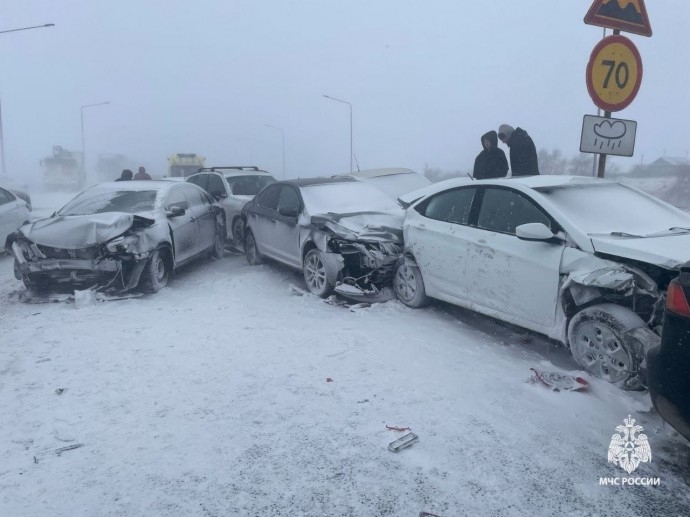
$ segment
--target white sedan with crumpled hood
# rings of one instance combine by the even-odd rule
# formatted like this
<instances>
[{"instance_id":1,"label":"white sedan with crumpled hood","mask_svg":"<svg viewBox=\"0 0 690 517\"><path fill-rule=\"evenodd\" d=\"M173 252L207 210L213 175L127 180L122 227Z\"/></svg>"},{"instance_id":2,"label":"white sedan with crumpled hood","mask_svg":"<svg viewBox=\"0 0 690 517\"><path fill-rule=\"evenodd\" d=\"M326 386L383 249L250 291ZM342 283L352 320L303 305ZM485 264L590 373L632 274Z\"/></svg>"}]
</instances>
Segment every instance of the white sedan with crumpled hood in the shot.
<instances>
[{"instance_id":1,"label":"white sedan with crumpled hood","mask_svg":"<svg viewBox=\"0 0 690 517\"><path fill-rule=\"evenodd\" d=\"M614 181L587 177L542 175L529 177L476 181L455 178L400 197L407 208L404 224L405 253L395 272L394 286L399 299L408 306L420 307L433 297L545 334L568 345L579 364L593 375L627 389L636 389L645 384L645 351L658 341L665 291L682 264L690 260L690 215L652 196Z\"/></svg>"}]
</instances>

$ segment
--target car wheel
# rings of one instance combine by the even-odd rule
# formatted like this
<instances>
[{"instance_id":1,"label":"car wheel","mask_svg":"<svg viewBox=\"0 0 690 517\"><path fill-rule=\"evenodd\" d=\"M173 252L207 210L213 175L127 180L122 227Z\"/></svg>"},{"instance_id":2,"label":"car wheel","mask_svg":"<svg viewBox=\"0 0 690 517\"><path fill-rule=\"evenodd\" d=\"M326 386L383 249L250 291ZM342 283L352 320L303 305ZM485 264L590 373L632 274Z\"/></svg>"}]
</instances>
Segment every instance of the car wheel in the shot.
<instances>
[{"instance_id":1,"label":"car wheel","mask_svg":"<svg viewBox=\"0 0 690 517\"><path fill-rule=\"evenodd\" d=\"M629 332L637 328L646 328L645 322L636 314L629 309L615 304L600 304L583 309L572 318L568 327L568 343L575 360L589 373L595 377L600 378L626 390L637 390L642 388L644 380L639 369L644 358L644 345Z\"/></svg>"},{"instance_id":2,"label":"car wheel","mask_svg":"<svg viewBox=\"0 0 690 517\"><path fill-rule=\"evenodd\" d=\"M241 252L243 251L244 229L244 225L241 219L237 218L233 224L232 230L233 240L233 246L237 251Z\"/></svg>"},{"instance_id":3,"label":"car wheel","mask_svg":"<svg viewBox=\"0 0 690 517\"><path fill-rule=\"evenodd\" d=\"M320 297L325 298L332 294L335 286L328 273L326 264L322 257L322 252L317 249L312 249L306 255L303 262L303 273L306 285L310 292Z\"/></svg>"},{"instance_id":4,"label":"car wheel","mask_svg":"<svg viewBox=\"0 0 690 517\"><path fill-rule=\"evenodd\" d=\"M150 293L154 293L167 286L170 276L170 267L169 263L166 259L166 253L161 250L155 250L149 258L144 268L140 282L140 286L142 291Z\"/></svg>"},{"instance_id":5,"label":"car wheel","mask_svg":"<svg viewBox=\"0 0 690 517\"><path fill-rule=\"evenodd\" d=\"M260 265L263 261L262 257L256 245L256 241L250 229L247 233L245 241L245 253L247 260L250 265Z\"/></svg>"},{"instance_id":6,"label":"car wheel","mask_svg":"<svg viewBox=\"0 0 690 517\"><path fill-rule=\"evenodd\" d=\"M217 229L217 230L212 251L212 258L216 259L220 259L224 257L225 244L225 240L224 238L226 229L222 228Z\"/></svg>"},{"instance_id":7,"label":"car wheel","mask_svg":"<svg viewBox=\"0 0 690 517\"><path fill-rule=\"evenodd\" d=\"M419 267L415 265L407 264L403 259L397 265L393 283L396 294L399 300L409 307L416 308L422 307L429 303L429 299L425 292L424 282Z\"/></svg>"}]
</instances>

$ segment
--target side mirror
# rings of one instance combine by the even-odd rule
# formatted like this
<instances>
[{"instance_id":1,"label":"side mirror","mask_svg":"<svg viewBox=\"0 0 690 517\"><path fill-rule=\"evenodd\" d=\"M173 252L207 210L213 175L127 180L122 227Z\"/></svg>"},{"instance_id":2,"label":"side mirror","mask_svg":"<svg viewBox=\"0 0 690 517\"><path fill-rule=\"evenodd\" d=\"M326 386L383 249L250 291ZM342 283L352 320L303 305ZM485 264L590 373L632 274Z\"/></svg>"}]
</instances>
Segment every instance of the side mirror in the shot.
<instances>
[{"instance_id":1,"label":"side mirror","mask_svg":"<svg viewBox=\"0 0 690 517\"><path fill-rule=\"evenodd\" d=\"M527 223L516 227L516 236L520 239L530 241L547 241L554 238L555 236L551 230L547 226L542 223Z\"/></svg>"},{"instance_id":2,"label":"side mirror","mask_svg":"<svg viewBox=\"0 0 690 517\"><path fill-rule=\"evenodd\" d=\"M185 209L179 206L173 206L168 209L167 214L170 217L176 217L184 215L187 211Z\"/></svg>"},{"instance_id":3,"label":"side mirror","mask_svg":"<svg viewBox=\"0 0 690 517\"><path fill-rule=\"evenodd\" d=\"M279 212L282 216L289 217L298 217L299 213L299 210L295 208L291 207L282 207L284 208L279 208Z\"/></svg>"}]
</instances>

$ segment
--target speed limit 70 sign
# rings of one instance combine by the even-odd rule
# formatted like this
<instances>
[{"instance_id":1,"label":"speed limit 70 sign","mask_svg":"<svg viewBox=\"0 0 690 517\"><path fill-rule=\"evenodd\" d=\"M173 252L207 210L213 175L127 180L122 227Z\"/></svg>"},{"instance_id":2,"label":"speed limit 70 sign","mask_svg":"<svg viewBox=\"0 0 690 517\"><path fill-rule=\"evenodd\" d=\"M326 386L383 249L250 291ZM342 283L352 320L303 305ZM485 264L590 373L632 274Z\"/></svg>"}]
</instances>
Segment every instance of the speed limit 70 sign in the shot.
<instances>
[{"instance_id":1,"label":"speed limit 70 sign","mask_svg":"<svg viewBox=\"0 0 690 517\"><path fill-rule=\"evenodd\" d=\"M640 55L636 47L628 38L618 35L614 35L605 38L595 47L591 54L587 69L587 86L589 94L596 106L606 111L612 112L622 110L630 104L637 94L642 80L642 64Z\"/></svg>"}]
</instances>

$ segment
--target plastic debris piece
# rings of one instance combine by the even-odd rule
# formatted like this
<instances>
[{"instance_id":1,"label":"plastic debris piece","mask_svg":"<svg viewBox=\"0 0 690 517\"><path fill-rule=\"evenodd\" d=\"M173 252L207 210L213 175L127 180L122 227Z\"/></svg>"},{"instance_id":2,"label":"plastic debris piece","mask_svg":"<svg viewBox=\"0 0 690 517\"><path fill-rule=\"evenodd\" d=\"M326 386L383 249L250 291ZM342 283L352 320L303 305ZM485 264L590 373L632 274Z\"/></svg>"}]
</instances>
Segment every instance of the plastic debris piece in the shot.
<instances>
[{"instance_id":1,"label":"plastic debris piece","mask_svg":"<svg viewBox=\"0 0 690 517\"><path fill-rule=\"evenodd\" d=\"M402 437L392 442L388 446L388 450L396 453L416 443L419 439L417 435L413 433L408 433Z\"/></svg>"},{"instance_id":2,"label":"plastic debris piece","mask_svg":"<svg viewBox=\"0 0 690 517\"><path fill-rule=\"evenodd\" d=\"M557 392L562 391L578 391L587 389L591 386L585 379L579 376L575 376L564 374L557 372L547 372L538 370L534 368L529 368L533 373L532 378L529 380L534 383L540 383L548 387Z\"/></svg>"},{"instance_id":3,"label":"plastic debris piece","mask_svg":"<svg viewBox=\"0 0 690 517\"><path fill-rule=\"evenodd\" d=\"M59 456L64 452L82 447L85 445L81 443L79 443L67 446L55 450L55 453Z\"/></svg>"},{"instance_id":4,"label":"plastic debris piece","mask_svg":"<svg viewBox=\"0 0 690 517\"><path fill-rule=\"evenodd\" d=\"M407 427L402 427L385 425L388 430L401 431L411 431L411 428Z\"/></svg>"},{"instance_id":5,"label":"plastic debris piece","mask_svg":"<svg viewBox=\"0 0 690 517\"><path fill-rule=\"evenodd\" d=\"M334 382L332 378L328 377L326 378L326 382Z\"/></svg>"}]
</instances>

